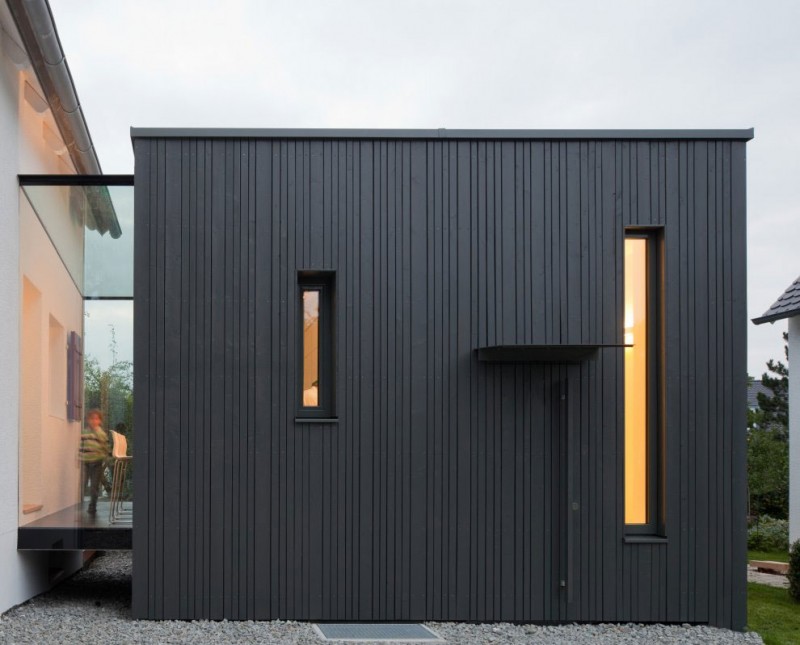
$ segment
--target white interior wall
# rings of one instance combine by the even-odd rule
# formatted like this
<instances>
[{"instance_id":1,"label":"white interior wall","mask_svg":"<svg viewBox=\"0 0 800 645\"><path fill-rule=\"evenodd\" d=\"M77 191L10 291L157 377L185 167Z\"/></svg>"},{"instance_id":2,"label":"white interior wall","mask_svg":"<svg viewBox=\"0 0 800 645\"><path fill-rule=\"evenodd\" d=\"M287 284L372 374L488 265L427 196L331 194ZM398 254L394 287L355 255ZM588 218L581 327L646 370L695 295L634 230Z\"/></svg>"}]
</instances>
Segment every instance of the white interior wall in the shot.
<instances>
[{"instance_id":1,"label":"white interior wall","mask_svg":"<svg viewBox=\"0 0 800 645\"><path fill-rule=\"evenodd\" d=\"M41 372L35 391L37 401L32 410L25 409L22 414L20 459L22 472L26 474L26 466L39 466L38 478L33 483L34 491L39 491L39 499L35 500L25 488L27 474L23 479L20 493L19 524L25 524L79 502L80 465L77 457L80 441L81 423L66 420L66 358L67 332L75 331L82 335L83 299L62 263L41 224L27 201L23 199L20 203L20 269L23 279L29 281L42 296L37 319L30 322L38 327L36 331L24 330L23 336L30 335L32 341L38 342L38 347L33 348L22 345L23 359L27 353L39 357ZM32 428L40 427L39 455L25 452L26 420ZM51 352L51 321L57 323L60 345ZM60 404L51 402L51 376L59 382ZM43 508L32 513L24 514L22 505L29 502L39 503ZM36 419L29 419L28 414L38 415ZM31 441L31 449L36 450L35 441ZM60 408L56 414L52 413L55 406Z\"/></svg>"},{"instance_id":2,"label":"white interior wall","mask_svg":"<svg viewBox=\"0 0 800 645\"><path fill-rule=\"evenodd\" d=\"M70 208L70 197L74 188L67 186L58 187L50 186L44 187L28 186L25 190L32 196L52 240L56 241L61 259L78 284L83 284L84 276L84 226L83 213ZM27 204L27 199L22 200Z\"/></svg>"},{"instance_id":3,"label":"white interior wall","mask_svg":"<svg viewBox=\"0 0 800 645\"><path fill-rule=\"evenodd\" d=\"M48 553L18 552L16 548L19 513L18 481L19 473L20 373L20 326L22 297L21 293L19 191L16 175L23 173L71 172L71 168L44 143L40 129L37 135L34 115L25 113L29 109L20 94L23 71L7 55L18 45L1 42L8 38L14 38L16 43L21 43L4 0L0 0L0 339L0 408L3 412L0 416L0 575L0 613L47 589L50 585L49 558ZM67 574L81 566L81 553L64 559L61 564ZM29 125L24 129L19 126L24 121Z\"/></svg>"},{"instance_id":4,"label":"white interior wall","mask_svg":"<svg viewBox=\"0 0 800 645\"><path fill-rule=\"evenodd\" d=\"M41 331L42 305L42 296L40 290L30 281L23 277L22 298L22 322L20 330L20 397L19 490L20 507L24 513L27 507L42 505L41 450L43 416L41 412L43 363Z\"/></svg>"}]
</instances>

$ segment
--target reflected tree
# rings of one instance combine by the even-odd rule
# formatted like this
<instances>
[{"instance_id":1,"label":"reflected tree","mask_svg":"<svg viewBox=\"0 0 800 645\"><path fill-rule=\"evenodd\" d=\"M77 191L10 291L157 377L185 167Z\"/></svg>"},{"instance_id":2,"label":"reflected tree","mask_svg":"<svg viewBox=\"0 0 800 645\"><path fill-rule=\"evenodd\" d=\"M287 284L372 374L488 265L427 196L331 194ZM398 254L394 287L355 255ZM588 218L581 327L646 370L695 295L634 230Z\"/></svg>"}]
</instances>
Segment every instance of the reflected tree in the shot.
<instances>
[{"instance_id":1,"label":"reflected tree","mask_svg":"<svg viewBox=\"0 0 800 645\"><path fill-rule=\"evenodd\" d=\"M111 339L109 347L112 358L109 368L103 369L96 358L90 355L85 356L84 369L84 398L86 410L96 408L101 410L104 416L106 428L113 429L122 422L130 432L133 425L132 411L133 399L133 366L131 361L117 361L117 345L114 327L110 325L110 331Z\"/></svg>"},{"instance_id":2,"label":"reflected tree","mask_svg":"<svg viewBox=\"0 0 800 645\"><path fill-rule=\"evenodd\" d=\"M104 369L96 357L86 354L84 362L84 407L86 411L97 408L102 412L104 419L104 429L115 430L125 435L128 442L128 454L132 454L133 444L133 365L131 361L118 361L116 334L113 325L109 325L111 339L109 348L112 359L110 365ZM129 497L132 467L131 463L125 489Z\"/></svg>"}]
</instances>

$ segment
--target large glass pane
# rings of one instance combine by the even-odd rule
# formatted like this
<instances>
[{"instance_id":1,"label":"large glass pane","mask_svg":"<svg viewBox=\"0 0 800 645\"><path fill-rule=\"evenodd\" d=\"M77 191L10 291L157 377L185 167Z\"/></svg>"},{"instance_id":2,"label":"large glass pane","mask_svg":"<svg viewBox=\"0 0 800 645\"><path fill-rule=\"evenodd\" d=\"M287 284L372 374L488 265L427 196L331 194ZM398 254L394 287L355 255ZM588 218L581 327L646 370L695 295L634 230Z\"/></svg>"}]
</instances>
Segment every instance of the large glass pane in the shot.
<instances>
[{"instance_id":1,"label":"large glass pane","mask_svg":"<svg viewBox=\"0 0 800 645\"><path fill-rule=\"evenodd\" d=\"M133 297L133 186L23 185L22 190L73 281L82 295L89 298L112 297Z\"/></svg>"},{"instance_id":2,"label":"large glass pane","mask_svg":"<svg viewBox=\"0 0 800 645\"><path fill-rule=\"evenodd\" d=\"M78 529L129 529L132 515L133 383L133 187L129 185L96 185L97 178L57 178L48 186L33 180L20 187L25 198L20 201L20 258L22 318L19 519L21 548L50 548L38 542L37 529L63 529L63 544L79 549L86 534L96 537L106 532L84 533Z\"/></svg>"},{"instance_id":3,"label":"large glass pane","mask_svg":"<svg viewBox=\"0 0 800 645\"><path fill-rule=\"evenodd\" d=\"M320 292L317 290L304 290L302 294L303 298L304 322L303 339L303 369L302 394L304 407L319 407L319 352Z\"/></svg>"},{"instance_id":4,"label":"large glass pane","mask_svg":"<svg viewBox=\"0 0 800 645\"><path fill-rule=\"evenodd\" d=\"M85 248L84 295L89 298L107 297L133 297L133 188L129 186L110 186L106 189L111 208L116 218L117 228L113 231L105 231L101 228L92 228L87 224L85 234ZM98 198L101 203L109 203Z\"/></svg>"},{"instance_id":5,"label":"large glass pane","mask_svg":"<svg viewBox=\"0 0 800 645\"><path fill-rule=\"evenodd\" d=\"M98 300L85 302L84 341L84 405L86 410L99 409L102 413L106 429L129 435L133 427L132 407L133 401L132 383L133 371L133 300Z\"/></svg>"},{"instance_id":6,"label":"large glass pane","mask_svg":"<svg viewBox=\"0 0 800 645\"><path fill-rule=\"evenodd\" d=\"M100 515L102 521L113 525L130 521L132 509L132 461L130 457L133 445L133 300L86 300L84 312L84 407L86 411L82 433L81 456L83 472L81 510L90 517ZM91 450L102 454L97 460L92 460Z\"/></svg>"},{"instance_id":7,"label":"large glass pane","mask_svg":"<svg viewBox=\"0 0 800 645\"><path fill-rule=\"evenodd\" d=\"M22 186L22 190L45 231L47 236L79 291L83 294L84 248L84 226L86 219L85 207L86 203L82 196L82 188L74 186L33 185Z\"/></svg>"},{"instance_id":8,"label":"large glass pane","mask_svg":"<svg viewBox=\"0 0 800 645\"><path fill-rule=\"evenodd\" d=\"M624 296L625 388L625 524L646 524L648 520L647 500L648 496L647 423L648 410L647 357L647 297L647 240L643 238L630 238L625 240Z\"/></svg>"}]
</instances>

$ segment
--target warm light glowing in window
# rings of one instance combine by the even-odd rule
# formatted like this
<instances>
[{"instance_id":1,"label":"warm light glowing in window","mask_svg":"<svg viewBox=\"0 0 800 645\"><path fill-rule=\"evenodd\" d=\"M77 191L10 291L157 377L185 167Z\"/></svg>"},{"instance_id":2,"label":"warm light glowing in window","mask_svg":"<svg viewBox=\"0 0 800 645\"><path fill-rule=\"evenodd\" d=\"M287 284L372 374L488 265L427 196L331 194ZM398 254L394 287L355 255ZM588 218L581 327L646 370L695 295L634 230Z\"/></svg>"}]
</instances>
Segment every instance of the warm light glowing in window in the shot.
<instances>
[{"instance_id":1,"label":"warm light glowing in window","mask_svg":"<svg viewBox=\"0 0 800 645\"><path fill-rule=\"evenodd\" d=\"M303 331L303 407L319 407L319 384L320 346L319 342L320 290L306 290L302 292L304 320Z\"/></svg>"},{"instance_id":2,"label":"warm light glowing in window","mask_svg":"<svg viewBox=\"0 0 800 645\"><path fill-rule=\"evenodd\" d=\"M624 327L625 358L625 524L646 524L648 520L647 423L648 412L647 355L647 240L643 238L630 238L625 240L624 293L625 308Z\"/></svg>"}]
</instances>

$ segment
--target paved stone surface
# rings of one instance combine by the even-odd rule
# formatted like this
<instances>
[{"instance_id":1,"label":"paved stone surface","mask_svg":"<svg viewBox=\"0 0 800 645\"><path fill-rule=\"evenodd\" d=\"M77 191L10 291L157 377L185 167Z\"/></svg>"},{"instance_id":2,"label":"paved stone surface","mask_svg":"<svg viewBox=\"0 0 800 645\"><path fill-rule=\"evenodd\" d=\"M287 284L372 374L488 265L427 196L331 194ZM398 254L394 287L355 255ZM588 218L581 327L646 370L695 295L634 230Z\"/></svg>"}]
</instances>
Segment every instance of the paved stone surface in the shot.
<instances>
[{"instance_id":1,"label":"paved stone surface","mask_svg":"<svg viewBox=\"0 0 800 645\"><path fill-rule=\"evenodd\" d=\"M759 572L756 568L748 565L748 582L754 582L782 588L788 588L789 585L787 576Z\"/></svg>"},{"instance_id":2,"label":"paved stone surface","mask_svg":"<svg viewBox=\"0 0 800 645\"><path fill-rule=\"evenodd\" d=\"M129 553L109 553L98 558L89 566L54 589L0 616L0 643L93 643L99 645L153 643L252 643L302 645L323 644L310 624L287 621L243 622L229 621L133 621L130 617L130 584L131 558ZM429 627L449 643L477 645L524 644L642 644L655 645L679 643L693 644L762 643L761 637L753 633L744 634L704 627L650 625L569 625L553 627L504 624L426 623Z\"/></svg>"}]
</instances>

